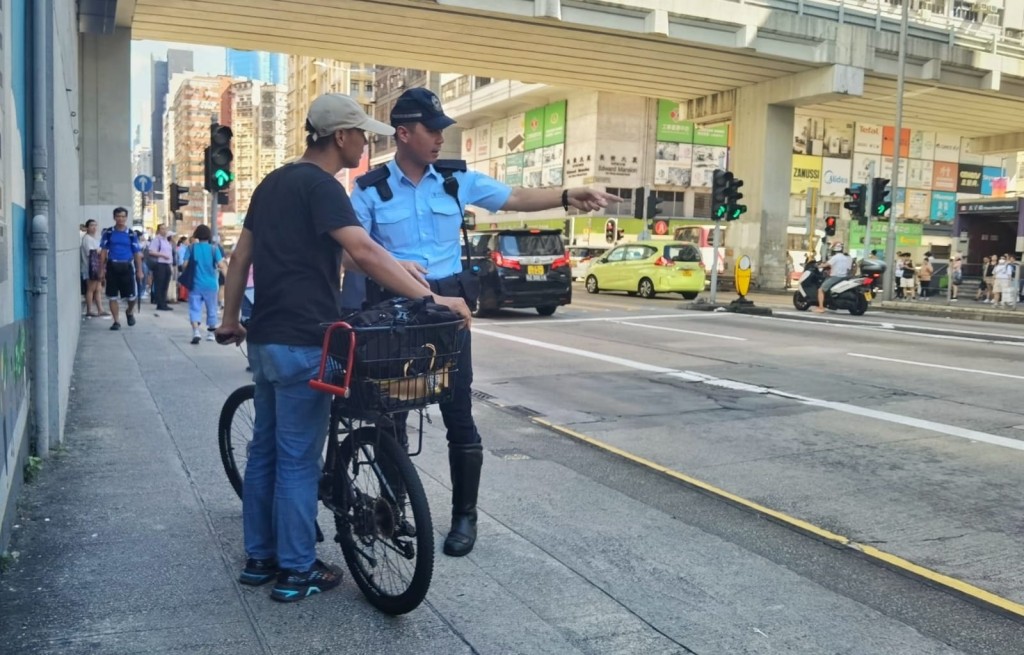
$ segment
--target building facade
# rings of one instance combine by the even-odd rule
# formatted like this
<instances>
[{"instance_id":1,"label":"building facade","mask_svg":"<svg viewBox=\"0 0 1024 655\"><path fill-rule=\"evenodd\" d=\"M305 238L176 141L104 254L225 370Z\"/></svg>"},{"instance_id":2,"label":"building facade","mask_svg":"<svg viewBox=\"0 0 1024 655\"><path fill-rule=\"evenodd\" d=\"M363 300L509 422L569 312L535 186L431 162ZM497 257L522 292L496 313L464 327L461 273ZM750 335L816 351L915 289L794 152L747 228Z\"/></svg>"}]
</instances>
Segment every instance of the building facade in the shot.
<instances>
[{"instance_id":1,"label":"building facade","mask_svg":"<svg viewBox=\"0 0 1024 655\"><path fill-rule=\"evenodd\" d=\"M165 61L155 58L151 59L151 104L152 110L151 119L150 144L154 165L154 187L158 190L166 189L165 183L170 181L163 178L165 150L163 138L164 132L164 116L166 112L171 76L193 70L193 54L192 50L168 49Z\"/></svg>"},{"instance_id":2,"label":"building facade","mask_svg":"<svg viewBox=\"0 0 1024 655\"><path fill-rule=\"evenodd\" d=\"M341 62L306 56L289 56L288 69L287 159L298 158L304 152L306 139L305 120L311 102L317 97L325 93L343 93L356 99L367 113L371 113L374 100L374 67L365 64Z\"/></svg>"},{"instance_id":3,"label":"building facade","mask_svg":"<svg viewBox=\"0 0 1024 655\"><path fill-rule=\"evenodd\" d=\"M286 151L287 92L282 86L247 80L237 80L230 86L231 104L230 117L233 134L233 168L236 178L232 185L233 210L237 216L236 222L242 221L248 209L254 189L265 176L284 163ZM225 232L232 226L224 225Z\"/></svg>"},{"instance_id":4,"label":"building facade","mask_svg":"<svg viewBox=\"0 0 1024 655\"><path fill-rule=\"evenodd\" d=\"M221 115L221 100L225 91L231 84L231 79L223 76L203 76L187 74L175 81L176 90L166 115L173 118L174 158L172 162L177 183L189 187L189 205L180 209L182 221L175 226L175 231L190 233L200 224L210 224L208 201L204 199L204 149L209 145L211 117Z\"/></svg>"}]
</instances>

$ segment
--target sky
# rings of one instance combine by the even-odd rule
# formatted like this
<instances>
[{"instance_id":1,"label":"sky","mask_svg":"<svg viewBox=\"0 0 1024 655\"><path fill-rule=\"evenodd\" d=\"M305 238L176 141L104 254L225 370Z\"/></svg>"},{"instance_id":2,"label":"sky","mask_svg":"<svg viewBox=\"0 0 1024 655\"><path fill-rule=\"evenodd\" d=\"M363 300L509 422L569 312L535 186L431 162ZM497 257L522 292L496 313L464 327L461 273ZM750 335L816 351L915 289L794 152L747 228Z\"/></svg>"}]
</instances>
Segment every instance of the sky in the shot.
<instances>
[{"instance_id":1,"label":"sky","mask_svg":"<svg viewBox=\"0 0 1024 655\"><path fill-rule=\"evenodd\" d=\"M210 75L217 75L225 73L225 51L224 47L204 46L157 41L136 40L132 42L131 71L131 114L132 138L134 139L136 127L141 125L143 144L149 143L150 117L152 110L151 88L152 58L165 59L167 50L172 49L192 50L194 54L193 60L195 72Z\"/></svg>"}]
</instances>

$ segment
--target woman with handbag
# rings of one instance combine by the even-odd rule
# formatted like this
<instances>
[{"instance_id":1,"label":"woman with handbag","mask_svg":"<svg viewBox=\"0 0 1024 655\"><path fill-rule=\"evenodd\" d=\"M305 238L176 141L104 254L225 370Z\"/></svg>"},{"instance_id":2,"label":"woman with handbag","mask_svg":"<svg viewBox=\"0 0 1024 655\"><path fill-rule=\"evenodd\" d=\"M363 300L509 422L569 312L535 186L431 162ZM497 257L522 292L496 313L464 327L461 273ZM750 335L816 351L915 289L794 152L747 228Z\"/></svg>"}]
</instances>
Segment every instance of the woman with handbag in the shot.
<instances>
[{"instance_id":1,"label":"woman with handbag","mask_svg":"<svg viewBox=\"0 0 1024 655\"><path fill-rule=\"evenodd\" d=\"M183 271L179 280L189 291L189 316L192 329L191 345L198 344L201 340L202 311L205 305L208 342L214 340L213 330L218 326L218 273L223 271L223 257L219 249L211 244L211 229L205 225L199 225L195 230L193 236L195 243L188 248L183 259Z\"/></svg>"}]
</instances>

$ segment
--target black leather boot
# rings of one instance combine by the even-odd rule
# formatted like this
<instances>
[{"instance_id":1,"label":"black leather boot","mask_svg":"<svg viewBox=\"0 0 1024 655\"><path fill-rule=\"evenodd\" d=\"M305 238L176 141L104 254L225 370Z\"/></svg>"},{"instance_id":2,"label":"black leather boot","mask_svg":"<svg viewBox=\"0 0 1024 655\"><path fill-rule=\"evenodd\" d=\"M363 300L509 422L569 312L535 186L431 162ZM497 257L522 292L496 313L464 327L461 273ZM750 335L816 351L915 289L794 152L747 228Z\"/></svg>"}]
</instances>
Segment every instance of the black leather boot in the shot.
<instances>
[{"instance_id":1,"label":"black leather boot","mask_svg":"<svg viewBox=\"0 0 1024 655\"><path fill-rule=\"evenodd\" d=\"M453 490L452 511L452 527L444 543L443 552L448 556L459 557L464 556L471 552L476 540L477 512L476 506L483 458L482 444L453 444L449 443L449 460Z\"/></svg>"}]
</instances>

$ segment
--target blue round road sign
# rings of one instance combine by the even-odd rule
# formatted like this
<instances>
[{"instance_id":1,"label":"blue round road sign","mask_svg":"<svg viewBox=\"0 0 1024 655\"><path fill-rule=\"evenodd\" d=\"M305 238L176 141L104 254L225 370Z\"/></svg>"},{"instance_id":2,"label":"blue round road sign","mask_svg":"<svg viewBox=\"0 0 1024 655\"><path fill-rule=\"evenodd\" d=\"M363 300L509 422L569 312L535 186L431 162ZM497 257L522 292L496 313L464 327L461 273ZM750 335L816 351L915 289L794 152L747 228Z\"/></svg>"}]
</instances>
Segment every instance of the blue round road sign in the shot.
<instances>
[{"instance_id":1,"label":"blue round road sign","mask_svg":"<svg viewBox=\"0 0 1024 655\"><path fill-rule=\"evenodd\" d=\"M136 190L142 193L147 193L153 189L153 179L145 175L139 175L134 178L133 185Z\"/></svg>"}]
</instances>

